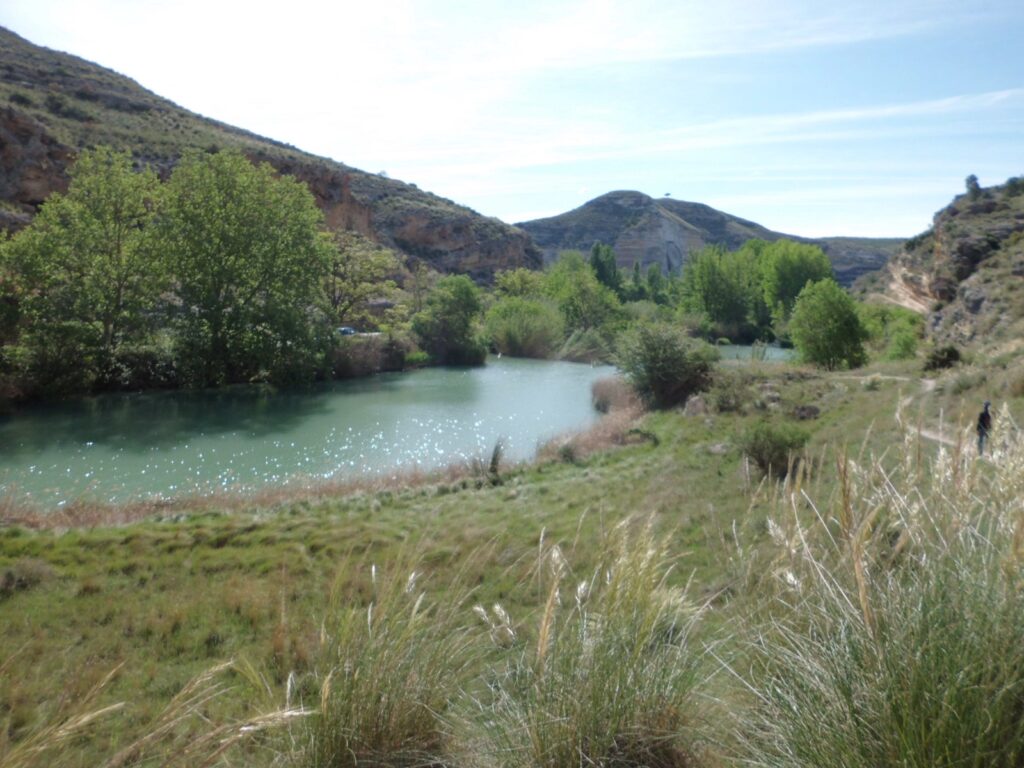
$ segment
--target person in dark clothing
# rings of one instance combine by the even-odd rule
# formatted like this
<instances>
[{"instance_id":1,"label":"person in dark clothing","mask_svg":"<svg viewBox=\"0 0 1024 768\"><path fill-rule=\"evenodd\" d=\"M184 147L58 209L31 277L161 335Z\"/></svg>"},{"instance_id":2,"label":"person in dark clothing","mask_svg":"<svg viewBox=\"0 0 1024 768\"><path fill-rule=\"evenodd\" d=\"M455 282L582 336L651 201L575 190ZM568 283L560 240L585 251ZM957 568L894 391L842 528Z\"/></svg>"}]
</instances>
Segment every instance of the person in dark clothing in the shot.
<instances>
[{"instance_id":1,"label":"person in dark clothing","mask_svg":"<svg viewBox=\"0 0 1024 768\"><path fill-rule=\"evenodd\" d=\"M991 430L992 424L992 420L990 412L990 402L985 400L983 410L979 415L976 428L978 436L978 450L979 456L983 455L985 443Z\"/></svg>"}]
</instances>

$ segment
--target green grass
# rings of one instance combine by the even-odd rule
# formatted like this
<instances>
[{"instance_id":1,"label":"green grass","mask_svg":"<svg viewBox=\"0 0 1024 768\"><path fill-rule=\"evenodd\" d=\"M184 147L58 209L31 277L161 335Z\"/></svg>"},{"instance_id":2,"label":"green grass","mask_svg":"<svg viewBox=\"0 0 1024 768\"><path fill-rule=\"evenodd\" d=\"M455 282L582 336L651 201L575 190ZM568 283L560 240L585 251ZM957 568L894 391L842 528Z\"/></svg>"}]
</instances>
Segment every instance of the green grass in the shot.
<instances>
[{"instance_id":1,"label":"green grass","mask_svg":"<svg viewBox=\"0 0 1024 768\"><path fill-rule=\"evenodd\" d=\"M779 497L739 450L739 436L768 413L786 421L799 404L820 408L819 418L799 423L811 433L805 470L791 481L823 505L838 492L834 459L840 445L852 456L876 454L890 465L905 455L929 457L937 444L922 438L902 449L904 428L937 424L940 412L951 435L958 403L968 415L975 408L944 391L925 392L912 363L888 363L868 371L829 375L770 363L748 369L742 386L754 396L735 411L691 417L672 410L643 417L644 438L610 451L579 452L572 464L558 461L502 469L500 485L472 475L443 477L420 485L249 508L235 506L189 515L172 509L164 519L148 519L121 526L32 531L15 527L0 528L0 581L10 586L0 591L0 661L18 674L0 676L0 756L60 718L58 702L85 695L115 667L119 670L94 699L96 708L126 702L118 716L98 719L61 754L65 765L97 765L155 728L169 700L193 679L222 660L235 659L257 671L258 688L236 668L223 671L223 685L237 691L204 704L205 727L197 719L181 726L183 737L216 723L240 722L281 707L316 704L328 675L324 635L350 638L335 648L369 647L342 618L362 614L374 594L367 564L405 579L409 553L415 552L430 616L448 614L412 653L437 653L436 639L450 630L460 643L473 636L467 664L456 669L446 701L458 700L420 753L443 751L447 762L464 761L467 742L493 757L496 743L512 744L515 725L544 702L558 706L559 679L596 674L582 664L571 630L591 626L571 609L576 584L608 570L611 534L628 517L651 517L655 539L675 564L658 587L707 606L676 664L685 671L678 720L654 726L679 734L677 754L726 759L735 734L724 716L709 730L695 728L687 697L720 702L724 711L749 704L739 687L711 674L717 662L702 653L703 643L727 636L715 658L744 654L735 638L765 604L775 548L768 520L777 517ZM552 593L552 577L538 578L537 562L542 543L544 553L556 544L575 574L558 588L562 605L549 623L565 641L565 659L539 678L532 664ZM607 637L608 658L628 652L627 639L641 635L655 605L636 603L637 614L620 615L627 633ZM248 765L270 764L286 751L276 737L266 735L237 746ZM625 710L605 715L593 707L576 712L570 734L593 728L611 733ZM480 725L483 701L497 718L496 702L484 695L488 680L504 698L505 738ZM507 649L495 646L489 635L503 633L490 606L500 604L518 643ZM308 746L310 723L294 721L287 732ZM465 598L487 609L492 626L484 629ZM523 746L509 764L532 765ZM670 663L655 653L638 670ZM526 696L510 682L533 680ZM624 730L634 737L645 729L635 721ZM398 676L379 685L405 689ZM344 707L364 695L352 687ZM552 731L543 737L565 744L563 737ZM813 512L802 506L800 517L807 524ZM598 664L599 675L620 670ZM892 418L902 400L901 425Z\"/></svg>"}]
</instances>

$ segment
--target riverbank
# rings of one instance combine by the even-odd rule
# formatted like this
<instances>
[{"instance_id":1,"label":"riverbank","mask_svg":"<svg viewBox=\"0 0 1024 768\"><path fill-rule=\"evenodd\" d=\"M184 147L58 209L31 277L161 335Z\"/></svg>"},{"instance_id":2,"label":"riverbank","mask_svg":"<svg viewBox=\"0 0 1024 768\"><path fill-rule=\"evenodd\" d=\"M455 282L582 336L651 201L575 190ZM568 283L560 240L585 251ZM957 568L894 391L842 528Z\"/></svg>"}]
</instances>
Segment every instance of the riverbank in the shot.
<instances>
[{"instance_id":1,"label":"riverbank","mask_svg":"<svg viewBox=\"0 0 1024 768\"><path fill-rule=\"evenodd\" d=\"M317 667L320 630L334 592L366 596L371 563L384 570L408 562L409 552L418 553L417 569L432 601L471 591L471 603L502 605L521 634L533 637L548 596L537 570L537 551L557 543L576 576L583 578L602 562L611 530L629 517L649 517L677 563L665 583L708 606L707 631L737 623L762 596L748 569L750 553L771 544L767 523L774 494L736 447L743 431L766 416L792 420L798 406L815 406L819 417L802 422L812 435L807 451L815 468L804 487L815 499L827 499L836 488L835 459L839 452L887 455L914 421L956 423L955 403L973 407L971 390L953 393L953 376L927 393L911 369L889 365L858 373L858 378L799 369L750 368L728 385L746 393L739 410L717 411L715 391L706 396L707 411L688 416L677 410L644 416L639 441L590 455L557 450L558 460L507 469L496 483L466 477L401 487L364 488L338 498L308 498L253 507L210 507L190 515L166 515L117 527L32 531L17 526L0 529L0 566L6 586L0 605L0 661L19 674L4 675L0 709L9 743L15 743L55 714L56 701L82 695L114 667L121 669L95 703L128 702L124 715L94 723L75 746L69 765L94 765L152 727L164 706L192 677L224 659L246 660L264 682L262 695L236 675L227 678L235 693L210 703L204 715L220 722L283 706L292 672L300 678ZM272 756L251 743L248 764L269 764ZM196 719L180 726L197 732L209 726ZM935 444L921 439L920 452L934 451Z\"/></svg>"}]
</instances>

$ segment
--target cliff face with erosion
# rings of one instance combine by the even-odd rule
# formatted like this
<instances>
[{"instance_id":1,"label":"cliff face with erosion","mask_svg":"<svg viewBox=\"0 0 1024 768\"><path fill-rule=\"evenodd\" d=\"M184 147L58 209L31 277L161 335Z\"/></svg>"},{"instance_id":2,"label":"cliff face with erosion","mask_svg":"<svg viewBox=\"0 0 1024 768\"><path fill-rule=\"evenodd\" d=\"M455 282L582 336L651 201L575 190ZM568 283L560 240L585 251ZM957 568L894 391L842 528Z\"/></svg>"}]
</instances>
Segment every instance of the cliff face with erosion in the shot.
<instances>
[{"instance_id":1,"label":"cliff face with erosion","mask_svg":"<svg viewBox=\"0 0 1024 768\"><path fill-rule=\"evenodd\" d=\"M637 261L643 269L657 262L666 273L676 271L688 261L690 254L708 245L720 245L732 250L751 239L775 240L785 238L819 245L831 259L838 281L847 286L862 273L879 268L898 248L902 241L897 239L841 238L806 239L773 231L761 225L717 210L707 205L664 198L655 199L637 191L618 191L603 195L572 211L553 217L520 223L519 227L530 233L543 252L546 261L553 261L562 250L589 250L596 241L613 246L620 267L630 270Z\"/></svg>"},{"instance_id":2,"label":"cliff face with erosion","mask_svg":"<svg viewBox=\"0 0 1024 768\"><path fill-rule=\"evenodd\" d=\"M73 56L34 45L0 27L0 191L0 228L11 230L25 226L49 194L66 189L68 168L81 148L103 144L131 152L139 165L149 164L166 176L185 150L238 149L255 161L266 161L282 173L291 174L307 184L324 213L328 228L354 230L390 248L443 272L465 272L480 280L489 280L498 269L541 266L541 255L526 232L400 181L356 169L191 113L119 74Z\"/></svg>"},{"instance_id":3,"label":"cliff face with erosion","mask_svg":"<svg viewBox=\"0 0 1024 768\"><path fill-rule=\"evenodd\" d=\"M1007 338L1020 332L1024 323L1024 179L1011 179L1007 184L983 189L957 197L950 205L936 213L930 230L907 241L905 247L867 287L889 300L926 315L929 333L939 342L961 344Z\"/></svg>"}]
</instances>

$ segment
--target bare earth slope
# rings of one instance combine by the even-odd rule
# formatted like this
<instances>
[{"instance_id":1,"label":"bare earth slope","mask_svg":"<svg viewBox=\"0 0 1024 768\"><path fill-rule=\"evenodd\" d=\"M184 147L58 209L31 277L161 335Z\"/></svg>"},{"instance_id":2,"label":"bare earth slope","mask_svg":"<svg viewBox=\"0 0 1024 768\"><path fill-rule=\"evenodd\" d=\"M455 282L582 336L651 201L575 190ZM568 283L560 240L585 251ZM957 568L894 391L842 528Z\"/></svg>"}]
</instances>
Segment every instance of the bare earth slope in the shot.
<instances>
[{"instance_id":1,"label":"bare earth slope","mask_svg":"<svg viewBox=\"0 0 1024 768\"><path fill-rule=\"evenodd\" d=\"M636 191L615 191L597 198L572 211L553 217L519 223L519 227L530 233L548 261L555 259L560 251L570 249L588 251L596 241L614 246L621 267L629 269L637 261L643 267L656 262L666 271L676 270L687 261L689 254L708 245L721 245L734 250L753 237L770 241L785 238L820 245L829 257L841 283L848 286L861 274L880 268L902 243L901 239L844 238L840 237L812 240L774 232L756 223L727 214L703 204L675 200L668 198L655 199Z\"/></svg>"},{"instance_id":2,"label":"bare earth slope","mask_svg":"<svg viewBox=\"0 0 1024 768\"><path fill-rule=\"evenodd\" d=\"M465 272L485 281L497 270L521 266L538 267L542 255L523 231L400 181L365 172L334 161L304 153L295 148L195 114L139 86L133 80L79 58L37 46L0 27L0 228L18 228L28 222L43 200L53 191L66 189L68 167L80 149L102 144L130 151L140 164L149 163L166 175L186 149L238 148L252 159L266 162L307 182L332 228L354 229L385 245L446 272Z\"/></svg>"}]
</instances>

